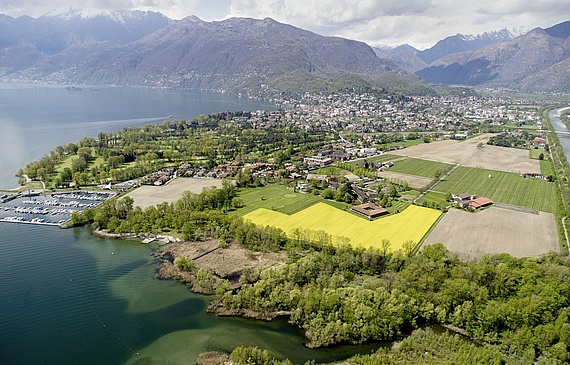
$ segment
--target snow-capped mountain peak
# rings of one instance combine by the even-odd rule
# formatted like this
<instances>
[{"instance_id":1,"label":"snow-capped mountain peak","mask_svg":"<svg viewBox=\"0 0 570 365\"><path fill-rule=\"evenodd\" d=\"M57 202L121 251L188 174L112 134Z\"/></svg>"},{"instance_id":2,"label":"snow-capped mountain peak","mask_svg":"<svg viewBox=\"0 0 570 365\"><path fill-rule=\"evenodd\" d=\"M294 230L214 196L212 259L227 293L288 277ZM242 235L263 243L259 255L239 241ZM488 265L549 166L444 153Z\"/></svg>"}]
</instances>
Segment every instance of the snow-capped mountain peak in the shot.
<instances>
[{"instance_id":1,"label":"snow-capped mountain peak","mask_svg":"<svg viewBox=\"0 0 570 365\"><path fill-rule=\"evenodd\" d=\"M75 19L91 19L100 17L109 19L117 23L124 24L131 20L141 19L142 18L149 14L158 14L160 13L137 10L112 10L90 9L83 9L71 6L67 7L59 8L41 16L45 18L59 18L68 21Z\"/></svg>"}]
</instances>

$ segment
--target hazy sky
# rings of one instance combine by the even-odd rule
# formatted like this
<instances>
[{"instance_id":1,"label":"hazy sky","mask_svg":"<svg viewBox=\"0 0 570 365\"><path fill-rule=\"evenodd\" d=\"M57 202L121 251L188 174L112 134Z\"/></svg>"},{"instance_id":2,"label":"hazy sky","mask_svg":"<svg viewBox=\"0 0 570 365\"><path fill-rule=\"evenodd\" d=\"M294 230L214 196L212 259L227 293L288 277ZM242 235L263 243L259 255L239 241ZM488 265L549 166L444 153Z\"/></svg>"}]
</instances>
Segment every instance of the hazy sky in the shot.
<instances>
[{"instance_id":1,"label":"hazy sky","mask_svg":"<svg viewBox=\"0 0 570 365\"><path fill-rule=\"evenodd\" d=\"M371 45L396 45L407 43L420 49L430 47L439 40L453 34L475 34L506 28L524 27L530 29L537 27L547 27L570 19L570 0L377 0L79 0L72 2L68 0L0 0L0 12L15 17L26 15L37 17L55 9L71 6L84 9L135 9L159 11L171 18L178 19L191 15L195 15L205 20L219 20L234 16L258 18L267 17L324 35L334 35L364 41Z\"/></svg>"}]
</instances>

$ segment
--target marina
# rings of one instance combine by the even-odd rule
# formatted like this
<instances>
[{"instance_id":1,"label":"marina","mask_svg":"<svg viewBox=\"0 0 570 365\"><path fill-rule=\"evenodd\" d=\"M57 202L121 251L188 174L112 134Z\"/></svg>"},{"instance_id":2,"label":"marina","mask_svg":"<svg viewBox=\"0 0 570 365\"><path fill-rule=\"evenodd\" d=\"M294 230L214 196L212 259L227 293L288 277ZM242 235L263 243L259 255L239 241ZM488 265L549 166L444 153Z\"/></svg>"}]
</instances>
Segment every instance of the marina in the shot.
<instances>
[{"instance_id":1,"label":"marina","mask_svg":"<svg viewBox=\"0 0 570 365\"><path fill-rule=\"evenodd\" d=\"M29 224L47 226L57 226L63 228L65 223L69 221L72 213L90 208L95 208L103 202L115 196L116 193L89 191L83 192L62 192L52 193L30 192L26 194L11 194L11 199L3 201L0 205L0 222L7 223L12 223Z\"/></svg>"},{"instance_id":2,"label":"marina","mask_svg":"<svg viewBox=\"0 0 570 365\"><path fill-rule=\"evenodd\" d=\"M18 216L11 216L9 217L2 218L1 217L0 222L11 223L30 224L48 226L56 226L61 227L61 224L65 222L57 222L59 223L51 222L45 222L47 221L40 219L42 218L34 218L30 220L26 220L24 217Z\"/></svg>"}]
</instances>

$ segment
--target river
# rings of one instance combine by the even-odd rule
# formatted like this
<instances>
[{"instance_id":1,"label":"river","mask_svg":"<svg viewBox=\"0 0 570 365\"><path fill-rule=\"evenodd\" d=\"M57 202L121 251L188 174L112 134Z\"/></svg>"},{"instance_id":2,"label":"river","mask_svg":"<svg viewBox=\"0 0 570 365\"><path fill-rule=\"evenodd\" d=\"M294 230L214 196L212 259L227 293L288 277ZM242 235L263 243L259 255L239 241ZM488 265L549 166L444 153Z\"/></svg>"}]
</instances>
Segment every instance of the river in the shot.
<instances>
[{"instance_id":1,"label":"river","mask_svg":"<svg viewBox=\"0 0 570 365\"><path fill-rule=\"evenodd\" d=\"M57 228L0 222L0 364L191 364L201 352L216 350L229 352L238 345L259 346L282 358L287 357L298 364L308 360L327 361L342 359L357 353L368 353L378 348L378 344L330 349L310 350L305 347L303 334L284 319L268 322L214 316L204 313L210 298L192 293L181 283L156 279L155 273L158 263L151 253L155 247L132 241L95 238L87 228L64 230ZM0 147L0 186L10 185L15 171L26 163L42 156L58 145L77 141L83 136L161 120L171 114L176 118L190 118L196 114L232 110L255 110L272 106L266 103L216 94L185 91L114 88L71 90L56 86L0 84Z\"/></svg>"},{"instance_id":2,"label":"river","mask_svg":"<svg viewBox=\"0 0 570 365\"><path fill-rule=\"evenodd\" d=\"M562 122L560 118L560 112L569 108L560 108L562 109L550 110L549 115L550 121L555 131L568 133L570 132L566 126ZM558 134L558 138L562 147L564 153L570 164L570 135L564 134Z\"/></svg>"}]
</instances>

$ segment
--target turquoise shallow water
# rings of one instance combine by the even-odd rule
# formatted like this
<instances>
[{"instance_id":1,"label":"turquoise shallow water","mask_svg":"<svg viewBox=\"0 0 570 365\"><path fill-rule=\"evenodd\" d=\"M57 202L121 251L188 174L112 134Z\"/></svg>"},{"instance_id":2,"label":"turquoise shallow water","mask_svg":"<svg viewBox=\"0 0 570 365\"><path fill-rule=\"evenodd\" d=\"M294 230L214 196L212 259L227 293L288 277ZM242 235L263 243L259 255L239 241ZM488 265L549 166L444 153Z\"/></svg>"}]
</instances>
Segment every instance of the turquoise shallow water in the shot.
<instances>
[{"instance_id":1,"label":"turquoise shallow water","mask_svg":"<svg viewBox=\"0 0 570 365\"><path fill-rule=\"evenodd\" d=\"M137 242L94 238L87 229L63 230L56 228L4 223L0 225L2 232L0 239L0 291L2 299L0 309L0 364L113 364L132 363L142 359L148 363L192 364L200 352L216 350L229 351L239 345L250 345L266 348L278 357L288 357L299 364L313 358L325 361L346 357L357 352L371 352L379 345L316 350L309 350L303 346L303 337L299 330L283 320L266 322L214 316L204 313L210 298L191 293L185 286L175 281L162 281L155 278L157 262L150 254L154 248Z\"/></svg>"}]
</instances>

